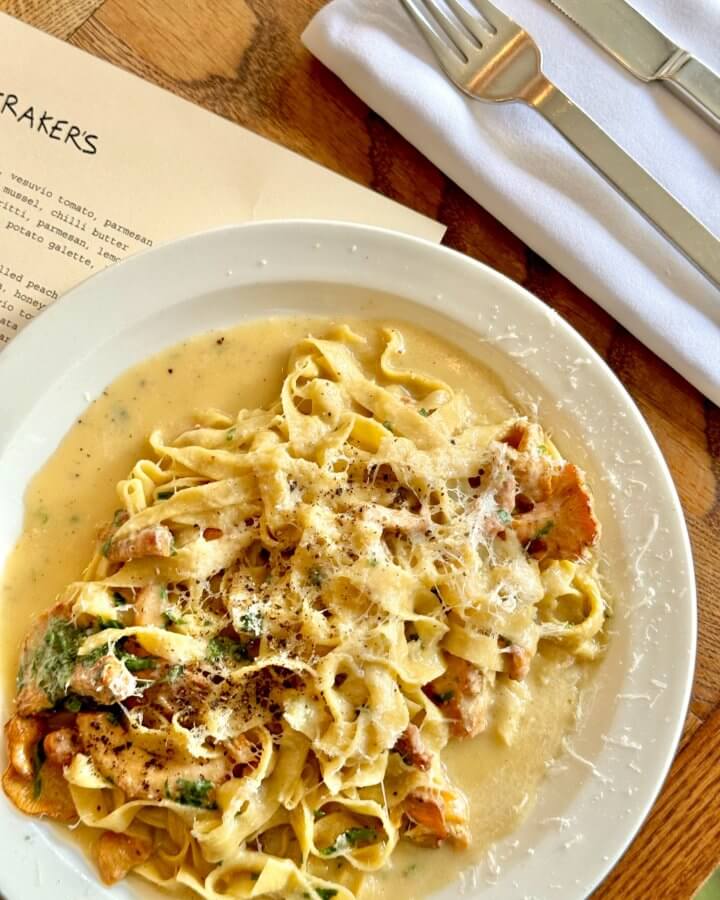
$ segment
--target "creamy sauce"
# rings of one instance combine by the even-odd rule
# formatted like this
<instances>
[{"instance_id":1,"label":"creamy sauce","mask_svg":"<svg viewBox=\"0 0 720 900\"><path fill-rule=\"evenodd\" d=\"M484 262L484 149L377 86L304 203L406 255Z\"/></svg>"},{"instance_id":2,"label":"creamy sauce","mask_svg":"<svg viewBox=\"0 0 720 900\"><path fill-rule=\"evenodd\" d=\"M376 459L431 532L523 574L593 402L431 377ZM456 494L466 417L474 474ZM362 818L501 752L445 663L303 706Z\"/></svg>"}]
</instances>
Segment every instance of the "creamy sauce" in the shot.
<instances>
[{"instance_id":1,"label":"creamy sauce","mask_svg":"<svg viewBox=\"0 0 720 900\"><path fill-rule=\"evenodd\" d=\"M321 336L332 323L327 320L277 318L210 333L166 350L120 376L86 410L27 489L24 530L4 572L0 596L4 626L4 689L12 696L20 645L34 615L49 607L66 583L78 578L89 559L98 530L106 524L119 504L115 485L148 450L147 436L158 427L169 437L193 424L193 410L214 407L233 413L239 408L264 406L277 398L285 374L289 349L309 332ZM388 870L367 880L362 898L399 897L412 900L450 883L461 870L482 860L489 844L512 829L532 808L537 788L549 761L558 753L564 732L571 726L577 703L578 668L538 656L531 677L532 701L513 747L505 747L491 730L472 741L452 741L444 754L451 777L467 793L471 806L472 847L466 851L420 849L401 841ZM439 376L467 393L482 417L493 423L514 414L498 380L476 362L443 341L404 322L348 322L356 330L375 342L378 323L398 326L406 338L404 365Z\"/></svg>"}]
</instances>

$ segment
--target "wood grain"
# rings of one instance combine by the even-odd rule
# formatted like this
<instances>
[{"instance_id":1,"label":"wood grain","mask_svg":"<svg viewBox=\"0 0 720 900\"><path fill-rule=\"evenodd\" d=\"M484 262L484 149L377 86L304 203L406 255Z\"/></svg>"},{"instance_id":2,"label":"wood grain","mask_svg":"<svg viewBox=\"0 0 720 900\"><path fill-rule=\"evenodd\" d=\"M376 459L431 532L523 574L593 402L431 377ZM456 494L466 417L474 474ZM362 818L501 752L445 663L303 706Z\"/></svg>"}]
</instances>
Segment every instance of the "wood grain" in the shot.
<instances>
[{"instance_id":1,"label":"wood grain","mask_svg":"<svg viewBox=\"0 0 720 900\"><path fill-rule=\"evenodd\" d=\"M232 121L245 126L447 225L445 243L506 273L564 316L605 358L636 401L665 454L686 515L695 557L700 614L700 634L695 685L681 750L653 814L626 855L596 895L604 899L689 898L720 860L717 772L720 766L720 596L717 588L720 564L720 411L451 182L304 50L298 37L322 0L116 0L0 0L0 8L28 21Z\"/></svg>"},{"instance_id":2,"label":"wood grain","mask_svg":"<svg viewBox=\"0 0 720 900\"><path fill-rule=\"evenodd\" d=\"M59 38L67 39L101 6L104 0L48 0L0 0L0 10L16 17Z\"/></svg>"}]
</instances>

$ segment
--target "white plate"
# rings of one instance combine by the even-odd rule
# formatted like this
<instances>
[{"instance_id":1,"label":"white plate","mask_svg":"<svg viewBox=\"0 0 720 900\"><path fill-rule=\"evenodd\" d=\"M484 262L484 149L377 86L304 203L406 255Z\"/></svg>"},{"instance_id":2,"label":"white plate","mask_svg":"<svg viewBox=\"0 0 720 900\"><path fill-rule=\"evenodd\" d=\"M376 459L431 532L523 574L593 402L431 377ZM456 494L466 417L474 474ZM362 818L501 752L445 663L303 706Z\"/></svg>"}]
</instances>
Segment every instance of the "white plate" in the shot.
<instances>
[{"instance_id":1,"label":"white plate","mask_svg":"<svg viewBox=\"0 0 720 900\"><path fill-rule=\"evenodd\" d=\"M16 339L0 358L0 379L5 407L0 452L0 565L21 529L23 490L87 402L128 366L190 335L274 313L382 316L387 313L437 331L497 370L520 406L538 405L538 413L566 454L588 470L603 525L608 580L617 602L608 654L596 679L597 691L571 750L549 774L534 812L523 826L496 847L492 858L436 897L579 898L587 896L622 853L644 819L664 779L680 735L691 687L696 635L694 582L689 544L678 499L662 456L639 412L602 360L562 319L508 279L466 257L423 241L377 229L318 222L262 223L223 229L175 242L112 267L73 290ZM62 831L19 815L2 797L0 817L4 851L0 887L9 900L104 898L112 894L98 884L96 871ZM148 890L135 881L112 889L114 898L146 896Z\"/></svg>"}]
</instances>

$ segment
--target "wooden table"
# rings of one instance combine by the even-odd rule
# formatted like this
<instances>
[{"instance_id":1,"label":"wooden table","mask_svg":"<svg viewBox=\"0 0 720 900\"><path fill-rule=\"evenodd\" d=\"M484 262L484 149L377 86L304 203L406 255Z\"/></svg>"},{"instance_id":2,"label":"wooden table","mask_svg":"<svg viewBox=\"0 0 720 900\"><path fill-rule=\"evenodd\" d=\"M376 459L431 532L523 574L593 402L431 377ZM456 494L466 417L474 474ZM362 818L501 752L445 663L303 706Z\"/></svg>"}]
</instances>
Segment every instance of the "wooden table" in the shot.
<instances>
[{"instance_id":1,"label":"wooden table","mask_svg":"<svg viewBox=\"0 0 720 900\"><path fill-rule=\"evenodd\" d=\"M304 50L298 37L323 0L0 0L0 9L157 84L444 223L448 228L444 243L500 270L561 313L603 356L634 397L665 455L681 497L694 549L700 608L700 636L695 684L681 749L653 813L626 855L594 896L621 900L690 898L720 861L720 597L717 586L720 570L720 411L436 169Z\"/></svg>"}]
</instances>

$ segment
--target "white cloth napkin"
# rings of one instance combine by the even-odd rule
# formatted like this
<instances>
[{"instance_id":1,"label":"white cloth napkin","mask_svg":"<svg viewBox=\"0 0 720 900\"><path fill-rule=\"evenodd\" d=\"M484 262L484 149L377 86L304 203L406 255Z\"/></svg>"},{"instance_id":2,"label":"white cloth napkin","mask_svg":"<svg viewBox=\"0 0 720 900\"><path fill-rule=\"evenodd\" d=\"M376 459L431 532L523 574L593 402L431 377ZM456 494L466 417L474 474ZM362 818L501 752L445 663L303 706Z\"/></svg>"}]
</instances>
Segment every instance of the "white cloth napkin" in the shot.
<instances>
[{"instance_id":1,"label":"white cloth napkin","mask_svg":"<svg viewBox=\"0 0 720 900\"><path fill-rule=\"evenodd\" d=\"M466 98L440 73L431 52L397 0L334 0L316 15L302 37L307 47L354 91L471 196L716 403L720 403L720 291L714 288L574 151L541 116L522 104L486 104ZM541 48L545 73L716 234L720 236L720 134L659 85L646 85L634 78L584 35L546 0L495 0L496 4L531 33ZM715 0L632 0L633 5L680 45L720 72L720 4Z\"/></svg>"}]
</instances>

